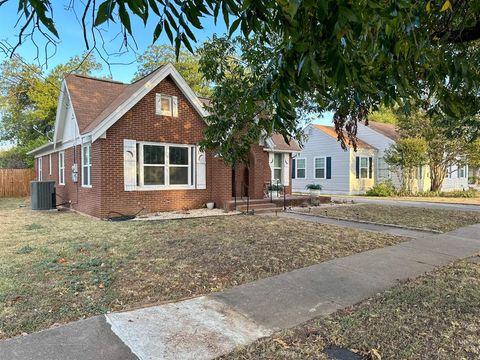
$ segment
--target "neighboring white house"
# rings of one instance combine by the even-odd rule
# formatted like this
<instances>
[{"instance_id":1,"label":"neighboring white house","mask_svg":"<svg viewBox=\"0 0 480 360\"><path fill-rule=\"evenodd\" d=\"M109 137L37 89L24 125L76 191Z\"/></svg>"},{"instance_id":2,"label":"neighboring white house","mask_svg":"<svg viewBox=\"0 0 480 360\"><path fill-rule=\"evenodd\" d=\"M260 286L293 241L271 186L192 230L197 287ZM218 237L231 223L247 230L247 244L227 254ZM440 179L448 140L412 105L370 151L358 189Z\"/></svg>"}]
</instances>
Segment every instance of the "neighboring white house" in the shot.
<instances>
[{"instance_id":1,"label":"neighboring white house","mask_svg":"<svg viewBox=\"0 0 480 360\"><path fill-rule=\"evenodd\" d=\"M346 151L341 148L333 127L313 124L306 126L306 139L302 151L292 160L292 179L294 192L305 192L306 184L321 184L323 192L334 194L362 194L376 183L390 179L397 188L401 183L401 172L393 171L384 161L384 153L400 137L394 125L369 121L369 126L359 123L357 132L358 142L358 148L356 153L351 146ZM443 183L442 191L447 191L468 189L468 168L452 164ZM417 179L413 185L413 191L428 191L430 187L430 173L428 165L417 169Z\"/></svg>"},{"instance_id":2,"label":"neighboring white house","mask_svg":"<svg viewBox=\"0 0 480 360\"><path fill-rule=\"evenodd\" d=\"M363 193L374 184L375 171L376 148L359 139L357 153L350 147L346 150L342 150L333 127L311 124L305 130L307 138L301 153L292 158L292 183L294 192L305 192L307 184L321 184L323 192L335 194L358 194Z\"/></svg>"}]
</instances>

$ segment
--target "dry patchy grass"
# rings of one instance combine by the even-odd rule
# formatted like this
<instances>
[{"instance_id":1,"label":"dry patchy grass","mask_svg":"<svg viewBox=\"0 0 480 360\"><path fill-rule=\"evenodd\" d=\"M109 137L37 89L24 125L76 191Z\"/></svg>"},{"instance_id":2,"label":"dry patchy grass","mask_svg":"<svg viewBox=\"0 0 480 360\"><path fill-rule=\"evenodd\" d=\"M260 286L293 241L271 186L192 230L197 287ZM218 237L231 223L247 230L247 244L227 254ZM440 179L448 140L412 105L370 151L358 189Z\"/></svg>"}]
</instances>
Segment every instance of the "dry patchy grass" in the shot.
<instances>
[{"instance_id":1,"label":"dry patchy grass","mask_svg":"<svg viewBox=\"0 0 480 360\"><path fill-rule=\"evenodd\" d=\"M374 248L395 244L406 239L383 234L378 234L273 217L238 216L153 222L127 222L117 223L100 221L68 212L33 212L27 207L17 207L24 200L0 199L0 339L47 328L55 323L62 323L105 312L121 310L200 295L331 259Z\"/></svg>"},{"instance_id":2,"label":"dry patchy grass","mask_svg":"<svg viewBox=\"0 0 480 360\"><path fill-rule=\"evenodd\" d=\"M466 211L435 209L377 204L359 204L348 206L339 206L311 208L311 212L329 216L347 219L357 219L384 224L393 224L426 229L436 230L444 232L472 224L480 223L480 211Z\"/></svg>"},{"instance_id":3,"label":"dry patchy grass","mask_svg":"<svg viewBox=\"0 0 480 360\"><path fill-rule=\"evenodd\" d=\"M480 359L480 263L462 261L451 265L394 288L374 298L325 318L320 318L306 324L259 341L224 357L226 359L328 359L322 352L327 346L334 345L349 348L364 354L366 358L379 359L374 353L380 355L382 359Z\"/></svg>"}]
</instances>

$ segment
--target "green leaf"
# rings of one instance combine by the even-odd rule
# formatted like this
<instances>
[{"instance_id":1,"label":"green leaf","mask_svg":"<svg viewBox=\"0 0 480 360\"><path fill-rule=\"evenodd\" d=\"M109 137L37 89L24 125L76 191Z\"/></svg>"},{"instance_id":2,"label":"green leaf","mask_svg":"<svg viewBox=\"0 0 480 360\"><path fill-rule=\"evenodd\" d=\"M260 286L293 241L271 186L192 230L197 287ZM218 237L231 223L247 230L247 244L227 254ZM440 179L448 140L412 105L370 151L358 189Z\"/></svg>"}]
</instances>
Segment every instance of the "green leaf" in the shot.
<instances>
[{"instance_id":1,"label":"green leaf","mask_svg":"<svg viewBox=\"0 0 480 360\"><path fill-rule=\"evenodd\" d=\"M106 0L99 6L95 20L94 25L98 26L102 24L111 18L113 10L114 10L116 3L111 0Z\"/></svg>"},{"instance_id":2,"label":"green leaf","mask_svg":"<svg viewBox=\"0 0 480 360\"><path fill-rule=\"evenodd\" d=\"M236 18L238 19L234 20L229 30L229 37L233 36L232 35L237 29L240 24L241 20L241 18Z\"/></svg>"}]
</instances>

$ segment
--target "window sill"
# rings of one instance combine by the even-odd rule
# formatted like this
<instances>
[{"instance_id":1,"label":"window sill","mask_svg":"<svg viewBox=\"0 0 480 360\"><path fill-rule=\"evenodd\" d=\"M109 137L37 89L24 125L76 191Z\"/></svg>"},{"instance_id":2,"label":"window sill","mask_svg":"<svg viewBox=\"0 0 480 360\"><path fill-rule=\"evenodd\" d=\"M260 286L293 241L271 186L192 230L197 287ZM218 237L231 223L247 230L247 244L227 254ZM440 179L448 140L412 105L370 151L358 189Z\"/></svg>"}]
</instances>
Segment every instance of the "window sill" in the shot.
<instances>
[{"instance_id":1,"label":"window sill","mask_svg":"<svg viewBox=\"0 0 480 360\"><path fill-rule=\"evenodd\" d=\"M92 185L81 185L82 188L87 188L88 189L92 188Z\"/></svg>"},{"instance_id":2,"label":"window sill","mask_svg":"<svg viewBox=\"0 0 480 360\"><path fill-rule=\"evenodd\" d=\"M195 186L189 185L178 185L160 186L153 185L149 186L136 186L135 191L159 191L178 190L196 190Z\"/></svg>"}]
</instances>

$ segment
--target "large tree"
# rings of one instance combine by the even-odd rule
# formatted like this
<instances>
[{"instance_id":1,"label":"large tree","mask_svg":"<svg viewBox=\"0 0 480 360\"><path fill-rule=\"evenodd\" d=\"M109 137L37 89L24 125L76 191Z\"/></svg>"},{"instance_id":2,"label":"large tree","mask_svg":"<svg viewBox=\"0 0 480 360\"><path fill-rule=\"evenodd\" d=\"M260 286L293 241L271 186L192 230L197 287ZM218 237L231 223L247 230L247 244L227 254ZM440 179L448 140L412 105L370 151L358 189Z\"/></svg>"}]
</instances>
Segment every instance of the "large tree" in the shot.
<instances>
[{"instance_id":1,"label":"large tree","mask_svg":"<svg viewBox=\"0 0 480 360\"><path fill-rule=\"evenodd\" d=\"M430 170L431 186L431 191L440 191L445 177L451 165L455 165L464 166L467 161L468 153L471 148L472 144L469 139L461 136L455 137L448 136L450 129L445 126L441 117L420 110L413 114L406 116L399 116L399 127L402 138L419 138L426 142L426 151Z\"/></svg>"},{"instance_id":2,"label":"large tree","mask_svg":"<svg viewBox=\"0 0 480 360\"><path fill-rule=\"evenodd\" d=\"M177 58L174 46L166 45L151 45L144 53L137 58L138 65L138 69L134 77L134 81L150 73L158 67L167 63L174 63L176 68L195 93L198 95L207 97L211 95L211 91L203 77L203 76L199 68L199 60L197 56L187 51L180 51Z\"/></svg>"},{"instance_id":3,"label":"large tree","mask_svg":"<svg viewBox=\"0 0 480 360\"><path fill-rule=\"evenodd\" d=\"M276 102L277 112L257 126L267 132L278 131L287 138L298 131L295 106L308 96L323 111L335 111L334 119L339 136L345 142L342 129L346 129L351 141L355 143L356 123L368 117L368 112L382 104L388 106L395 104L408 113L416 104L432 113L441 113L452 132L477 131L475 119L479 112L480 78L479 74L480 0L440 0L418 1L396 0L373 1L323 0L316 1L282 0L253 1L249 0L105 0L98 3L87 1L83 4L82 19L86 47L94 46L89 32L113 22L122 26L123 35L120 39L125 46L137 36L131 24L131 17L156 21L157 25L152 35L153 42L164 32L178 51L182 45L192 52L196 29L202 29L201 19L205 16L222 17L231 33L239 32L245 37L256 36L267 46L272 48L271 55L265 65L270 75L258 83L250 84L252 94L257 94L259 101L268 98ZM27 41L32 30L41 30L53 37L58 36L51 0L6 0L0 3L18 2L20 15L23 19L19 25L19 41ZM88 23L93 16L96 21ZM256 106L253 100L249 106Z\"/></svg>"},{"instance_id":4,"label":"large tree","mask_svg":"<svg viewBox=\"0 0 480 360\"><path fill-rule=\"evenodd\" d=\"M93 71L101 69L101 65L95 59L92 54L85 56L74 56L65 63L57 65L48 72L44 71L39 67L26 61L18 56L0 63L0 140L11 142L20 149L12 150L3 154L4 158L9 154L13 154L15 159L22 158L26 159L25 153L30 150L47 142L51 133L43 133L46 128L53 128L56 112L57 103L60 92L61 82L67 73L89 74Z\"/></svg>"}]
</instances>

